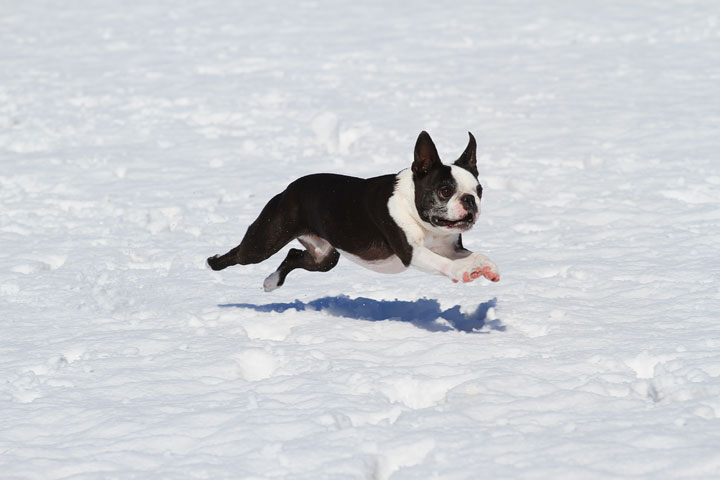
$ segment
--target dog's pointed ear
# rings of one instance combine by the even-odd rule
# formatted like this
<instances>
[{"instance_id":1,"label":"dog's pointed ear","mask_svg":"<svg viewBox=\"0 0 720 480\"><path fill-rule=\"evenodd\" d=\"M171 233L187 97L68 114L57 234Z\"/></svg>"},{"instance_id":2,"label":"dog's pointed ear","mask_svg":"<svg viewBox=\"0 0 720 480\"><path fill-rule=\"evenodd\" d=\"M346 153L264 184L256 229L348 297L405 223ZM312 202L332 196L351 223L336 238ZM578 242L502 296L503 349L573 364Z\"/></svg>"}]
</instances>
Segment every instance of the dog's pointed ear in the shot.
<instances>
[{"instance_id":1,"label":"dog's pointed ear","mask_svg":"<svg viewBox=\"0 0 720 480\"><path fill-rule=\"evenodd\" d=\"M469 136L469 142L465 150L458 160L454 164L462 168L463 168L471 173L477 178L478 176L476 152L477 148L476 140L475 139L471 132L468 132Z\"/></svg>"},{"instance_id":2,"label":"dog's pointed ear","mask_svg":"<svg viewBox=\"0 0 720 480\"><path fill-rule=\"evenodd\" d=\"M423 175L437 165L442 163L436 148L430 136L426 131L422 131L419 135L415 146L414 155L414 161L412 165L412 171L417 175Z\"/></svg>"}]
</instances>

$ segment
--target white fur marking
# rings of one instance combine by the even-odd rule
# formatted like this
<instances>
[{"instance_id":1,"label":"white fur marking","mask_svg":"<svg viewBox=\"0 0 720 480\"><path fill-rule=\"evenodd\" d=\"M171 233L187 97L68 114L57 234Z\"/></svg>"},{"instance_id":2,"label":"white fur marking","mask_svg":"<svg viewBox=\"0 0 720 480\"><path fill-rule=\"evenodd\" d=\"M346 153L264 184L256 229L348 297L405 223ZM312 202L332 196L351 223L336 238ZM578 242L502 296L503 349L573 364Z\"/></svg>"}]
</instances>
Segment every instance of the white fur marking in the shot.
<instances>
[{"instance_id":1,"label":"white fur marking","mask_svg":"<svg viewBox=\"0 0 720 480\"><path fill-rule=\"evenodd\" d=\"M410 245L414 247L418 245L422 245L424 239L429 231L435 227L421 220L415 205L415 188L412 176L414 175L410 169L406 169L397 174L397 182L393 193L388 202L388 209L391 216L395 222L404 232Z\"/></svg>"},{"instance_id":2,"label":"white fur marking","mask_svg":"<svg viewBox=\"0 0 720 480\"><path fill-rule=\"evenodd\" d=\"M326 258L333 248L331 244L324 239L315 235L309 234L298 237L298 239L303 246L309 251L315 261L319 262Z\"/></svg>"},{"instance_id":3,"label":"white fur marking","mask_svg":"<svg viewBox=\"0 0 720 480\"><path fill-rule=\"evenodd\" d=\"M278 288L278 285L280 276L277 271L271 274L265 279L263 283L263 287L265 292L270 292Z\"/></svg>"},{"instance_id":4,"label":"white fur marking","mask_svg":"<svg viewBox=\"0 0 720 480\"><path fill-rule=\"evenodd\" d=\"M363 267L378 273L389 274L399 273L405 271L407 268L397 256L393 255L385 259L369 261L357 256L341 250L338 250L342 256L355 263Z\"/></svg>"},{"instance_id":5,"label":"white fur marking","mask_svg":"<svg viewBox=\"0 0 720 480\"><path fill-rule=\"evenodd\" d=\"M478 209L478 216L480 212L480 199L477 194L478 181L471 173L464 169L455 165L451 165L451 172L458 185L457 191L448 203L448 210L451 219L459 219L464 217L467 213L460 199L465 195L470 194L475 198L475 202Z\"/></svg>"}]
</instances>

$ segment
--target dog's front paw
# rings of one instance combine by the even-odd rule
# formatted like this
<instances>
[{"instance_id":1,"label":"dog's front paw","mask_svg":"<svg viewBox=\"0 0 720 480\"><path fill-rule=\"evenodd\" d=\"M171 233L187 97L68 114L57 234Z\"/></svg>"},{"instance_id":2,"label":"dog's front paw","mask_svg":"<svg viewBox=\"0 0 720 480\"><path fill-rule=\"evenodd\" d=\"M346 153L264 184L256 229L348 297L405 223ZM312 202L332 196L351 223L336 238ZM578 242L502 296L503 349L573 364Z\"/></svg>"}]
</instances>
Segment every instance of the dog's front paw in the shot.
<instances>
[{"instance_id":1,"label":"dog's front paw","mask_svg":"<svg viewBox=\"0 0 720 480\"><path fill-rule=\"evenodd\" d=\"M450 278L456 283L460 281L467 283L481 277L484 277L494 282L498 282L500 279L498 268L489 258L481 254L474 254L464 259L455 261L451 273Z\"/></svg>"}]
</instances>

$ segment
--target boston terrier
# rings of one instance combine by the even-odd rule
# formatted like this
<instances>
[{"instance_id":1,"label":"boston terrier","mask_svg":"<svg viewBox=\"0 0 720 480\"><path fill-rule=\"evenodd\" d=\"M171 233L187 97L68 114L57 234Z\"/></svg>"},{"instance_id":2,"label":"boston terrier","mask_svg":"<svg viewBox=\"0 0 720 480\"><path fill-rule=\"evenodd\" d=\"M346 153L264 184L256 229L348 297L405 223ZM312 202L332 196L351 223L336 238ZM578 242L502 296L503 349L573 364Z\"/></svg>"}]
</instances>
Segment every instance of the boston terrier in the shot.
<instances>
[{"instance_id":1,"label":"boston terrier","mask_svg":"<svg viewBox=\"0 0 720 480\"><path fill-rule=\"evenodd\" d=\"M264 280L264 289L269 292L283 285L288 274L295 269L326 272L336 265L341 255L369 269L383 273L398 273L412 266L429 273L444 275L455 282L467 282L483 277L495 282L499 281L498 268L488 257L463 248L461 235L471 229L478 218L482 189L478 181L475 138L469 133L469 143L459 159L451 165L443 165L430 135L423 130L417 139L412 167L397 173L366 179L326 173L305 176L295 181L268 202L258 217L249 227L241 243L224 255L216 255L206 260L213 270L221 270L229 266L255 264L267 259L296 238L305 249L292 248L275 272Z\"/></svg>"}]
</instances>

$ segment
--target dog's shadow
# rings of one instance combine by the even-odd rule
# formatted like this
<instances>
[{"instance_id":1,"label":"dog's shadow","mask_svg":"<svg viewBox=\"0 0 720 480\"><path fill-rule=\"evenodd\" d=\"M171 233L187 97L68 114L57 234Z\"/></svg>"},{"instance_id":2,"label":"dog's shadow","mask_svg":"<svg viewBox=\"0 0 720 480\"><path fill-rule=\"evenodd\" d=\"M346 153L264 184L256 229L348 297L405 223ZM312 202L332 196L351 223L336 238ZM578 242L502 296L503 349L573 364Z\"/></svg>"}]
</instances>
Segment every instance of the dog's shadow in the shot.
<instances>
[{"instance_id":1,"label":"dog's shadow","mask_svg":"<svg viewBox=\"0 0 720 480\"><path fill-rule=\"evenodd\" d=\"M282 312L293 309L297 311L317 311L340 317L371 321L392 320L410 323L418 327L432 332L455 331L482 333L488 333L488 330L505 331L505 327L498 318L488 318L488 312L496 306L497 298L481 304L471 313L461 313L459 304L443 311L437 300L423 298L415 301L385 300L377 300L360 297L354 299L343 295L321 298L305 303L298 300L292 303L274 303L262 305L248 304L223 304L218 306L225 308L243 308L263 312Z\"/></svg>"}]
</instances>

